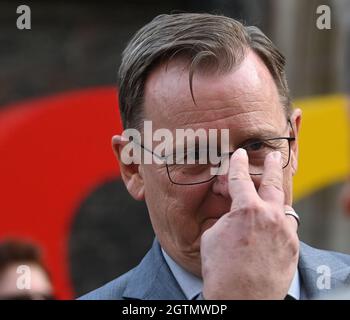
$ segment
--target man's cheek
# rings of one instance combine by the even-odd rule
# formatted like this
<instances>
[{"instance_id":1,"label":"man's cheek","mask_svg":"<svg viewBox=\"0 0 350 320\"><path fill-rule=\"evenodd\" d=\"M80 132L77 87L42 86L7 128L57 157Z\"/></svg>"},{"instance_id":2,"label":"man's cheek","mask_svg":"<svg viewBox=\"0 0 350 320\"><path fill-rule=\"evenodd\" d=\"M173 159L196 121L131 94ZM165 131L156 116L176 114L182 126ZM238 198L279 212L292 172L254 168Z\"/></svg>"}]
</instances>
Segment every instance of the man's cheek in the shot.
<instances>
[{"instance_id":1,"label":"man's cheek","mask_svg":"<svg viewBox=\"0 0 350 320\"><path fill-rule=\"evenodd\" d=\"M296 151L292 149L290 155L290 161L289 166L288 166L284 169L289 169L291 170L291 174L293 177L296 173L298 168L298 160L297 153Z\"/></svg>"}]
</instances>

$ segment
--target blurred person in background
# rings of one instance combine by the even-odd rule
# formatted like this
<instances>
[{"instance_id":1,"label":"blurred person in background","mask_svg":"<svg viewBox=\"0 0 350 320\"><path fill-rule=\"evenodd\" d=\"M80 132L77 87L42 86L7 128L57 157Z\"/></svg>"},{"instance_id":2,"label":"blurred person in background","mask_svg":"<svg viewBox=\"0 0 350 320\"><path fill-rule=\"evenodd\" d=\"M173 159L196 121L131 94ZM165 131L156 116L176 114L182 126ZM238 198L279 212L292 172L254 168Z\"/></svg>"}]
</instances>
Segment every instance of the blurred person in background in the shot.
<instances>
[{"instance_id":1,"label":"blurred person in background","mask_svg":"<svg viewBox=\"0 0 350 320\"><path fill-rule=\"evenodd\" d=\"M43 300L54 299L54 293L49 274L43 263L39 249L37 247L30 243L18 240L7 240L0 244L0 300Z\"/></svg>"}]
</instances>

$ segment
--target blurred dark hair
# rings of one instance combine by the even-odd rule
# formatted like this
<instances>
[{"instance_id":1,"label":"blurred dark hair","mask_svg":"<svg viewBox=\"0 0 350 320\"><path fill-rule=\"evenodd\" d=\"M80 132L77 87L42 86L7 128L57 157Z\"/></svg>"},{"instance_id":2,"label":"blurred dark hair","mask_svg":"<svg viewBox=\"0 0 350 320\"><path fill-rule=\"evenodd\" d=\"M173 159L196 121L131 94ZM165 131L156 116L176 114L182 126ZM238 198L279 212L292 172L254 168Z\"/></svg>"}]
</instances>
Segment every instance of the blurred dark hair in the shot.
<instances>
[{"instance_id":1,"label":"blurred dark hair","mask_svg":"<svg viewBox=\"0 0 350 320\"><path fill-rule=\"evenodd\" d=\"M25 264L25 263L38 265L42 268L50 280L49 273L44 264L42 259L42 255L40 249L35 245L31 243L20 240L12 239L8 239L0 244L0 279L3 272L10 266L16 264Z\"/></svg>"}]
</instances>

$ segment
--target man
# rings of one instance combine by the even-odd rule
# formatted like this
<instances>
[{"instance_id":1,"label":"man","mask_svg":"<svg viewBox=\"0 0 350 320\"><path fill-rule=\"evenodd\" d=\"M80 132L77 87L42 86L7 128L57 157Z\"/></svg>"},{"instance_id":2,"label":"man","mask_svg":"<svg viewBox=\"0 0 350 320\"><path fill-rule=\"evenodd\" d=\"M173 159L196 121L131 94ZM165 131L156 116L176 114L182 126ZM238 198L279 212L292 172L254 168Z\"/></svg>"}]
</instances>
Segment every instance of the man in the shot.
<instances>
[{"instance_id":1,"label":"man","mask_svg":"<svg viewBox=\"0 0 350 320\"><path fill-rule=\"evenodd\" d=\"M167 161L163 163L130 163L123 161L123 153L129 142L125 135L112 137L112 145L120 163L122 177L130 194L137 200L146 202L156 238L151 249L137 267L101 288L83 297L87 299L298 299L316 298L331 289L347 285L350 268L350 257L342 254L320 251L299 243L297 232L299 219L292 209L292 177L297 170L298 138L302 111L292 109L284 69L284 58L266 36L256 27L247 27L228 17L206 14L175 14L159 16L138 31L125 49L119 73L120 81L120 108L125 128L137 128L142 131L142 141L135 142L145 151L144 160L148 151ZM154 140L150 148L145 147L146 133L140 129L146 120L152 122L152 132L164 128L175 136L175 131L181 129L203 130L209 134L212 129L229 130L229 164L226 174L214 174L203 164L168 163L169 155L157 155L153 148L161 143ZM184 142L175 140L176 151ZM184 147L186 158L189 147Z\"/></svg>"},{"instance_id":2,"label":"man","mask_svg":"<svg viewBox=\"0 0 350 320\"><path fill-rule=\"evenodd\" d=\"M54 292L50 277L43 263L39 250L32 244L16 240L8 240L0 244L0 300L41 300L54 299Z\"/></svg>"}]
</instances>

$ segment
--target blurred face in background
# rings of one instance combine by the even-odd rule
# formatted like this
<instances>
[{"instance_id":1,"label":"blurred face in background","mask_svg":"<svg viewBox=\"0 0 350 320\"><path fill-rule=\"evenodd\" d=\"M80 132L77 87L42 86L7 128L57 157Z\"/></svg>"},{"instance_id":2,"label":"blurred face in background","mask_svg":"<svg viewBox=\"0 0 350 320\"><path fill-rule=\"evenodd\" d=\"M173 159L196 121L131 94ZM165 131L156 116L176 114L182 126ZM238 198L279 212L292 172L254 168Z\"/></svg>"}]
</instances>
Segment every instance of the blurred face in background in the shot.
<instances>
[{"instance_id":1,"label":"blurred face in background","mask_svg":"<svg viewBox=\"0 0 350 320\"><path fill-rule=\"evenodd\" d=\"M196 130L200 128L208 129L230 129L230 150L235 150L237 146L262 137L288 137L293 135L280 100L275 83L267 68L257 55L250 51L238 67L224 74L212 74L195 71L193 81L193 89L196 106L192 101L189 85L188 61L173 59L167 64L161 64L152 71L146 81L144 107L145 119L153 122L153 131L162 128L167 128L175 135L175 130L179 128ZM230 210L232 200L228 192L227 175L218 176L210 182L197 185L184 186L171 183L168 177L166 167L158 164L141 164L135 170L135 174L125 173L127 169L122 167L123 177L130 193L137 199L146 201L154 231L162 247L175 261L192 273L201 276L200 250L200 241L202 233L212 226L219 218ZM291 156L289 165L284 169L285 204L292 204L292 177L297 167L297 142L291 144ZM290 119L296 133L299 127L300 111L296 109ZM257 188L261 179L255 176L254 182Z\"/></svg>"},{"instance_id":2,"label":"blurred face in background","mask_svg":"<svg viewBox=\"0 0 350 320\"><path fill-rule=\"evenodd\" d=\"M23 287L25 280L23 279L24 273L17 271L20 264L12 264L5 268L0 276L0 300L38 300L53 299L53 289L49 279L46 273L42 268L42 267L36 264L30 264L22 263L29 267L30 273L28 274L30 277L29 283L30 285L30 289L21 289L21 285Z\"/></svg>"}]
</instances>

